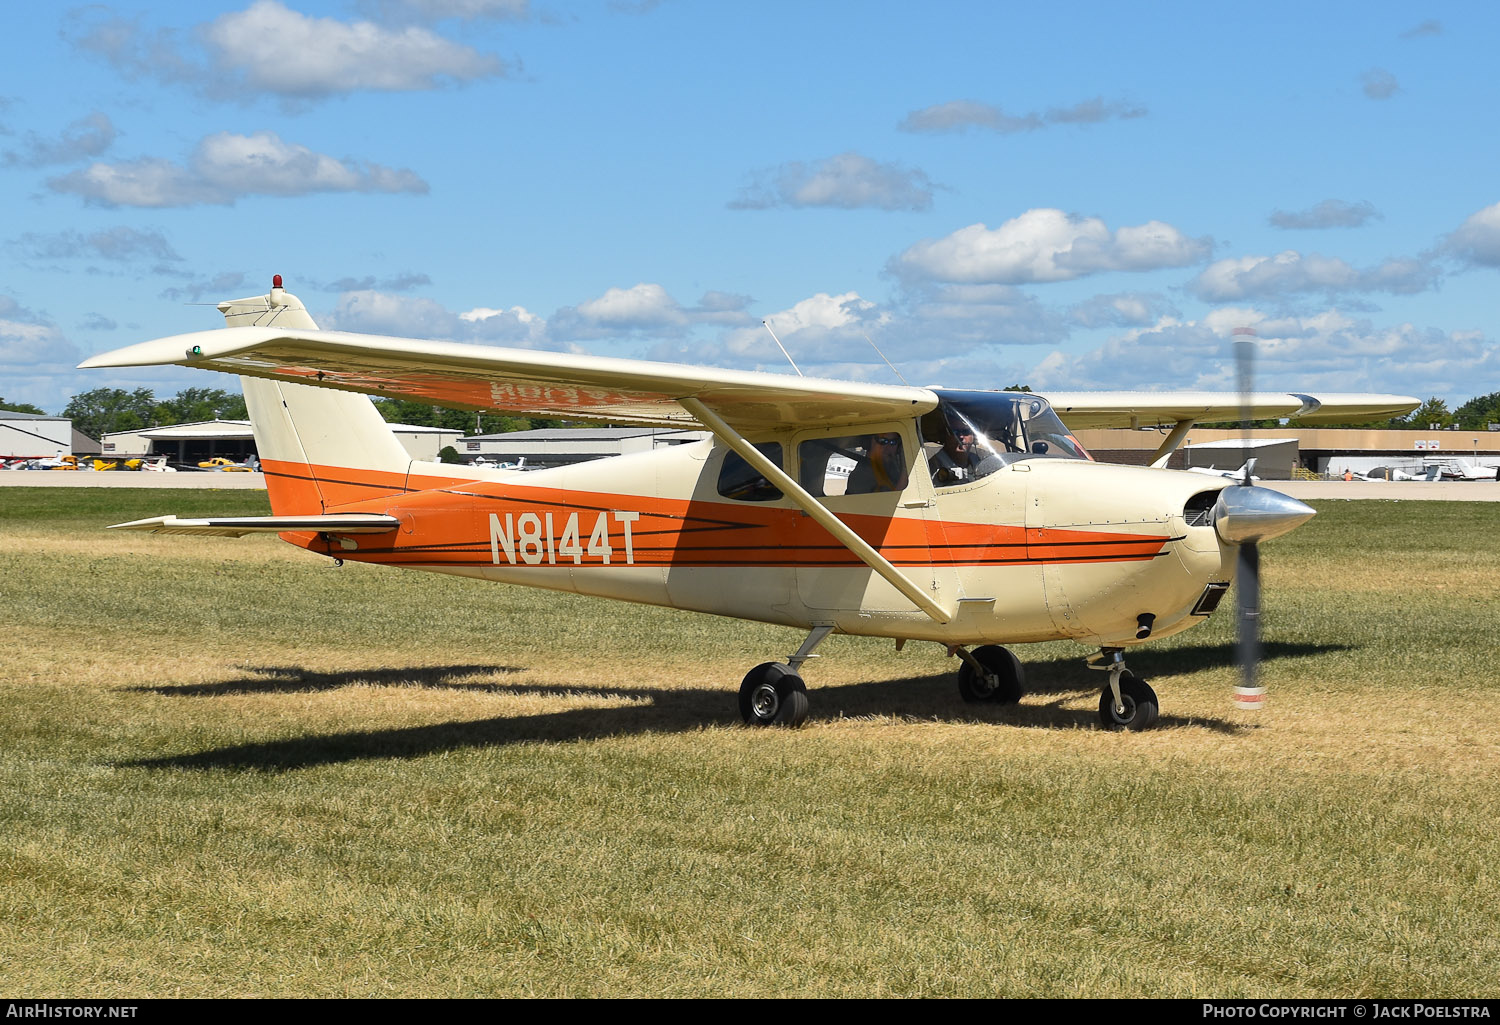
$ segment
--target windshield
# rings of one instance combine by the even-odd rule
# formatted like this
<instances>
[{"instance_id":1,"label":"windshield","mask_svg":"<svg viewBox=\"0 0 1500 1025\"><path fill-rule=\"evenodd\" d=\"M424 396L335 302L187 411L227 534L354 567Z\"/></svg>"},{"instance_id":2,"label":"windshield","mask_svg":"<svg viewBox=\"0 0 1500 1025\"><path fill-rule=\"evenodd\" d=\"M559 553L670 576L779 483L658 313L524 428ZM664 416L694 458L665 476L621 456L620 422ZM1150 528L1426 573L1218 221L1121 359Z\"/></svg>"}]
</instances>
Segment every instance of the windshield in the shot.
<instances>
[{"instance_id":1,"label":"windshield","mask_svg":"<svg viewBox=\"0 0 1500 1025\"><path fill-rule=\"evenodd\" d=\"M921 430L935 484L943 486L979 479L1015 461L1031 458L1093 459L1071 434L1043 397L1023 392L940 392L940 405L921 419Z\"/></svg>"}]
</instances>

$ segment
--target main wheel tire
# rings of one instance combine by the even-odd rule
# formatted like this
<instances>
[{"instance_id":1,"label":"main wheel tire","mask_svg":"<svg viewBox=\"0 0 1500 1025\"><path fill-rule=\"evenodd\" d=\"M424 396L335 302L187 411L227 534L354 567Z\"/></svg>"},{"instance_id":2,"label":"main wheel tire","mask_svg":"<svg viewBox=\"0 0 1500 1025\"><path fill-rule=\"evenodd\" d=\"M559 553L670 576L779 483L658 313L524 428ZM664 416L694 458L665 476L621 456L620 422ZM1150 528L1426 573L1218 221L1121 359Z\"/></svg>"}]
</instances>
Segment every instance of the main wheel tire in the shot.
<instances>
[{"instance_id":1,"label":"main wheel tire","mask_svg":"<svg viewBox=\"0 0 1500 1025\"><path fill-rule=\"evenodd\" d=\"M792 677L798 681L798 688L791 691L786 697L783 703L781 716L778 720L779 724L792 728L798 728L804 723L808 716L810 709L810 701L800 678Z\"/></svg>"},{"instance_id":2,"label":"main wheel tire","mask_svg":"<svg viewBox=\"0 0 1500 1025\"><path fill-rule=\"evenodd\" d=\"M1119 680L1123 713L1116 713L1112 689L1106 685L1103 689L1100 702L1100 717L1105 727L1112 730L1124 730L1137 731L1151 728L1157 722L1159 714L1158 700L1154 691L1145 680L1126 673Z\"/></svg>"},{"instance_id":3,"label":"main wheel tire","mask_svg":"<svg viewBox=\"0 0 1500 1025\"><path fill-rule=\"evenodd\" d=\"M1025 674L1021 663L1009 650L997 645L986 645L973 650L972 657L998 678L993 686L966 661L961 661L958 673L958 687L963 700L970 703L989 702L1008 704L1019 702L1024 693Z\"/></svg>"},{"instance_id":4,"label":"main wheel tire","mask_svg":"<svg viewBox=\"0 0 1500 1025\"><path fill-rule=\"evenodd\" d=\"M800 726L808 716L810 705L803 680L791 671L789 666L779 663L764 663L751 670L742 681L739 693L739 704L742 717L746 725L757 726L783 725L793 727Z\"/></svg>"}]
</instances>

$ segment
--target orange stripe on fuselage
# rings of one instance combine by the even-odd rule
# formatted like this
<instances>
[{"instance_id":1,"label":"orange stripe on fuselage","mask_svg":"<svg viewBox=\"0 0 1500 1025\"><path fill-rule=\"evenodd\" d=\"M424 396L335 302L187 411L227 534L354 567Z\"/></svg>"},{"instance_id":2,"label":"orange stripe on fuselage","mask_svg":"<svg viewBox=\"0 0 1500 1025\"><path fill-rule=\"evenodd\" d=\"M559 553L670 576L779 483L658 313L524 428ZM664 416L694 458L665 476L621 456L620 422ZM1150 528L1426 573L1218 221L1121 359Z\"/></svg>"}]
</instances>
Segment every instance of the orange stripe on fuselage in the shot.
<instances>
[{"instance_id":1,"label":"orange stripe on fuselage","mask_svg":"<svg viewBox=\"0 0 1500 1025\"><path fill-rule=\"evenodd\" d=\"M346 507L375 498L430 490L470 483L470 479L462 476L410 476L406 473L310 465L278 460L267 460L262 463L271 508L274 515L291 515L308 514Z\"/></svg>"},{"instance_id":2,"label":"orange stripe on fuselage","mask_svg":"<svg viewBox=\"0 0 1500 1025\"><path fill-rule=\"evenodd\" d=\"M358 496L346 504L326 503L326 511L384 513L401 517L404 526L391 534L354 536L359 548L348 551L308 533L282 535L289 543L342 558L393 565L506 565L592 566L607 565L733 567L737 566L856 567L863 563L800 509L713 500L670 499L448 478L417 478L347 469L276 464L267 475L300 494ZM1159 535L935 521L918 516L851 514L839 517L895 565L997 566L1049 563L1143 561L1159 556L1170 537ZM300 504L292 513L319 508ZM273 512L284 513L273 497Z\"/></svg>"}]
</instances>

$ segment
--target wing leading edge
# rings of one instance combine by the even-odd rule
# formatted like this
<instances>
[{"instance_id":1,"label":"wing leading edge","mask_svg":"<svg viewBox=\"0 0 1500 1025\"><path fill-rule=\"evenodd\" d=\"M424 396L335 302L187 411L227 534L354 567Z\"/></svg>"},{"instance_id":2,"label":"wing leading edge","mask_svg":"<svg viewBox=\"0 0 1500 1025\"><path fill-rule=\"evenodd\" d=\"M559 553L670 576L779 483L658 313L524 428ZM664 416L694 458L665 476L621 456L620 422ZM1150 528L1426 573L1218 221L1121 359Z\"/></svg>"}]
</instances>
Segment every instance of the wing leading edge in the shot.
<instances>
[{"instance_id":1,"label":"wing leading edge","mask_svg":"<svg viewBox=\"0 0 1500 1025\"><path fill-rule=\"evenodd\" d=\"M174 364L360 392L376 397L413 399L456 408L506 411L626 424L684 427L698 424L677 400L693 397L744 432L790 425L850 424L911 417L935 408L937 396L929 389L796 377L778 374L316 330L234 327L158 339L96 356L79 365L83 368Z\"/></svg>"},{"instance_id":2,"label":"wing leading edge","mask_svg":"<svg viewBox=\"0 0 1500 1025\"><path fill-rule=\"evenodd\" d=\"M850 425L917 416L936 407L939 392L931 389L798 377L780 374L307 329L233 327L162 338L91 357L80 368L162 365L172 364L358 392L377 397L412 399L456 408L503 411L623 424L680 427L700 424L679 402L693 397L742 433L788 426ZM1239 420L1242 397L1225 391L1130 392L1045 392L1063 421L1073 428L1129 427ZM1372 420L1401 415L1421 404L1413 397L1386 394L1257 392L1249 398L1252 419L1294 417L1309 424Z\"/></svg>"}]
</instances>

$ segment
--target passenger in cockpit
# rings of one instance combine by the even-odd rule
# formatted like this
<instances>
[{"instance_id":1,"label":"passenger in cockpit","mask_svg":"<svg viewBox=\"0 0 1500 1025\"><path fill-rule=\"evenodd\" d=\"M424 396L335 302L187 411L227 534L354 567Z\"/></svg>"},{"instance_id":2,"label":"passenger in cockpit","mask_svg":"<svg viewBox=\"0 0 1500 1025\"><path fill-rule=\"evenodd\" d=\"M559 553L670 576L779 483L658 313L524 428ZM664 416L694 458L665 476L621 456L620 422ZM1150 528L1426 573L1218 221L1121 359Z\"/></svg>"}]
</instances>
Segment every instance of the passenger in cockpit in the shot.
<instances>
[{"instance_id":1,"label":"passenger in cockpit","mask_svg":"<svg viewBox=\"0 0 1500 1025\"><path fill-rule=\"evenodd\" d=\"M855 494L904 491L908 483L907 470L901 436L898 432L886 432L868 436L863 443L868 457L859 463L851 473L846 494Z\"/></svg>"}]
</instances>

